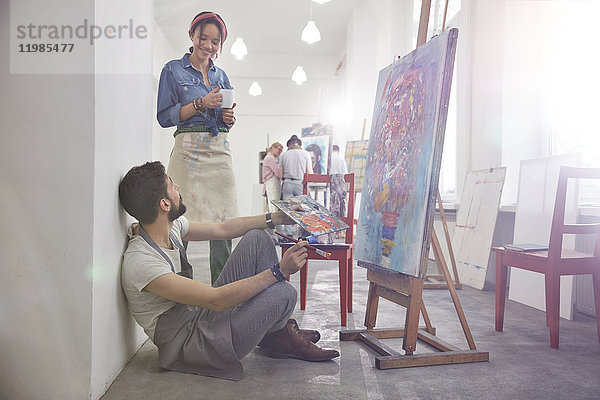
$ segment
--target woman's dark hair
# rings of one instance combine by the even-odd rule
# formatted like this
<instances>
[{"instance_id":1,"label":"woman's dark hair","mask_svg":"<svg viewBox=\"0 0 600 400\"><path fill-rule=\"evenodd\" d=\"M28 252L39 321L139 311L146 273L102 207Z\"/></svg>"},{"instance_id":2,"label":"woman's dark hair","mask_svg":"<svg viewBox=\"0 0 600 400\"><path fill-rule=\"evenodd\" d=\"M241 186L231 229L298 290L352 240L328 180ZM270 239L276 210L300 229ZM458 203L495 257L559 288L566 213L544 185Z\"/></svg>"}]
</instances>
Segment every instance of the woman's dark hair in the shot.
<instances>
[{"instance_id":1,"label":"woman's dark hair","mask_svg":"<svg viewBox=\"0 0 600 400\"><path fill-rule=\"evenodd\" d=\"M158 161L148 162L140 166L133 167L123 178L119 185L119 197L121 204L125 211L135 218L142 224L149 224L155 221L158 215L158 205L160 200L167 197L167 187L165 167Z\"/></svg>"},{"instance_id":2,"label":"woman's dark hair","mask_svg":"<svg viewBox=\"0 0 600 400\"><path fill-rule=\"evenodd\" d=\"M220 52L222 52L222 47L227 35L227 29L224 21L219 14L214 13L210 11L203 11L195 16L192 21L189 32L192 37L194 33L199 27L201 33L206 24L214 24L218 28L220 35L221 40L220 47ZM198 17L207 14L214 14L214 16L199 20L195 24L194 22ZM193 51L193 47L189 48L191 54Z\"/></svg>"}]
</instances>

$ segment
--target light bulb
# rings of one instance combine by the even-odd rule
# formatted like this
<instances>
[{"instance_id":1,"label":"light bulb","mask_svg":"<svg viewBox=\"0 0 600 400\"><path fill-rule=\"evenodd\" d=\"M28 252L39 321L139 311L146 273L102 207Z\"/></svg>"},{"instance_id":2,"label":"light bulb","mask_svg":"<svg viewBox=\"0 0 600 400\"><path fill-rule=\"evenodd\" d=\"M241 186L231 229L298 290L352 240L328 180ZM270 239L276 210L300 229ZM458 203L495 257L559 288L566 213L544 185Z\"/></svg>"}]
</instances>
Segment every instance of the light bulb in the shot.
<instances>
[{"instance_id":1,"label":"light bulb","mask_svg":"<svg viewBox=\"0 0 600 400\"><path fill-rule=\"evenodd\" d=\"M244 56L248 54L248 50L246 45L241 37L237 37L231 48L231 54L233 55L239 60L243 59Z\"/></svg>"},{"instance_id":2,"label":"light bulb","mask_svg":"<svg viewBox=\"0 0 600 400\"><path fill-rule=\"evenodd\" d=\"M292 80L297 83L296 84L300 85L306 81L307 81L307 76L302 66L298 66L295 70L292 75Z\"/></svg>"},{"instance_id":3,"label":"light bulb","mask_svg":"<svg viewBox=\"0 0 600 400\"><path fill-rule=\"evenodd\" d=\"M309 44L315 43L321 40L321 36L319 31L314 20L309 20L306 25L302 32L301 39L302 40Z\"/></svg>"},{"instance_id":4,"label":"light bulb","mask_svg":"<svg viewBox=\"0 0 600 400\"><path fill-rule=\"evenodd\" d=\"M257 81L254 81L249 88L249 89L248 93L253 96L257 96L262 95L262 89Z\"/></svg>"}]
</instances>

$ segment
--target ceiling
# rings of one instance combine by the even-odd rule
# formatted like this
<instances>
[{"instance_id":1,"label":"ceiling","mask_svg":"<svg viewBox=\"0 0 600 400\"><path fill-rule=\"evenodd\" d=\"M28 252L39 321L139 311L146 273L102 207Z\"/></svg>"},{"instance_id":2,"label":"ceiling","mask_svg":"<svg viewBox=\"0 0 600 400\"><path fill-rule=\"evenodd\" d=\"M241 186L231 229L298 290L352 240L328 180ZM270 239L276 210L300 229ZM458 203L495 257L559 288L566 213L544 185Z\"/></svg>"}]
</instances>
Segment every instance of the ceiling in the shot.
<instances>
[{"instance_id":1,"label":"ceiling","mask_svg":"<svg viewBox=\"0 0 600 400\"><path fill-rule=\"evenodd\" d=\"M214 11L224 19L228 30L228 38L223 51L229 53L230 47L236 37L242 36L250 53L257 55L294 55L298 54L319 56L325 55L339 58L345 54L347 22L353 10L362 0L333 0L323 5L307 0L208 0L204 1L190 0L154 0L154 19L174 49L186 49L190 46L187 31L194 16L201 11ZM301 33L310 16L312 6L312 16L321 32L322 40L310 46L300 40Z\"/></svg>"}]
</instances>

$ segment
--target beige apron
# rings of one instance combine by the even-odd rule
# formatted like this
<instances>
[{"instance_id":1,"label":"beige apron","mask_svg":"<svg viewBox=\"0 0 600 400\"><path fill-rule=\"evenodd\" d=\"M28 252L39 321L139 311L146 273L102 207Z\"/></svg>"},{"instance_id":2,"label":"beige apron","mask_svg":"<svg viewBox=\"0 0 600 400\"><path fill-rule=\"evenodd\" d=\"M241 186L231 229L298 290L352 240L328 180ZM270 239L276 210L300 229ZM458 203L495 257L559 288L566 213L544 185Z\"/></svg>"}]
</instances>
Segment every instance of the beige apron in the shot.
<instances>
[{"instance_id":1,"label":"beige apron","mask_svg":"<svg viewBox=\"0 0 600 400\"><path fill-rule=\"evenodd\" d=\"M279 178L275 176L269 178L265 183L266 195L266 199L268 207L268 211L273 212L277 211L279 209L271 203L271 200L281 200L281 184Z\"/></svg>"},{"instance_id":2,"label":"beige apron","mask_svg":"<svg viewBox=\"0 0 600 400\"><path fill-rule=\"evenodd\" d=\"M219 222L236 217L240 214L238 210L236 184L233 169L229 138L229 133L221 132L215 137L209 132L186 132L177 134L168 167L168 174L179 187L179 191L187 208L186 216L189 220L207 222Z\"/></svg>"}]
</instances>

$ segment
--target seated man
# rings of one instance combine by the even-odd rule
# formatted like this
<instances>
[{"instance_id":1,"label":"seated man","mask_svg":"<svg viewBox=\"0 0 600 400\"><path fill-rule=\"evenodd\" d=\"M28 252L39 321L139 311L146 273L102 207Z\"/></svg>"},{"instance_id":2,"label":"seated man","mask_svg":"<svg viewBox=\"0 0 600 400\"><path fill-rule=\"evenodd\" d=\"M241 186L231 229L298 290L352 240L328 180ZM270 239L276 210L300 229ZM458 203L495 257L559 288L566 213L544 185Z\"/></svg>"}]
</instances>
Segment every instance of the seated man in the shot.
<instances>
[{"instance_id":1,"label":"seated man","mask_svg":"<svg viewBox=\"0 0 600 400\"><path fill-rule=\"evenodd\" d=\"M164 166L159 162L151 162L131 169L119 184L119 196L123 208L140 222L132 225L129 231L129 240L122 266L122 286L135 319L159 348L159 362L162 367L170 370L236 380L242 378L242 366L240 360L259 344L271 357L284 358L290 357L310 361L325 361L340 355L336 350L321 349L314 344L321 337L317 331L300 330L295 321L289 319L294 309L297 296L296 289L284 279L300 269L307 258L305 242L300 242L291 247L279 261L272 241L264 229L279 224L291 224L292 220L280 212L258 216L237 218L220 223L189 222L183 215L186 210L176 184L166 175ZM243 236L213 287L192 279L192 270L182 245L182 240L222 240Z\"/></svg>"}]
</instances>

